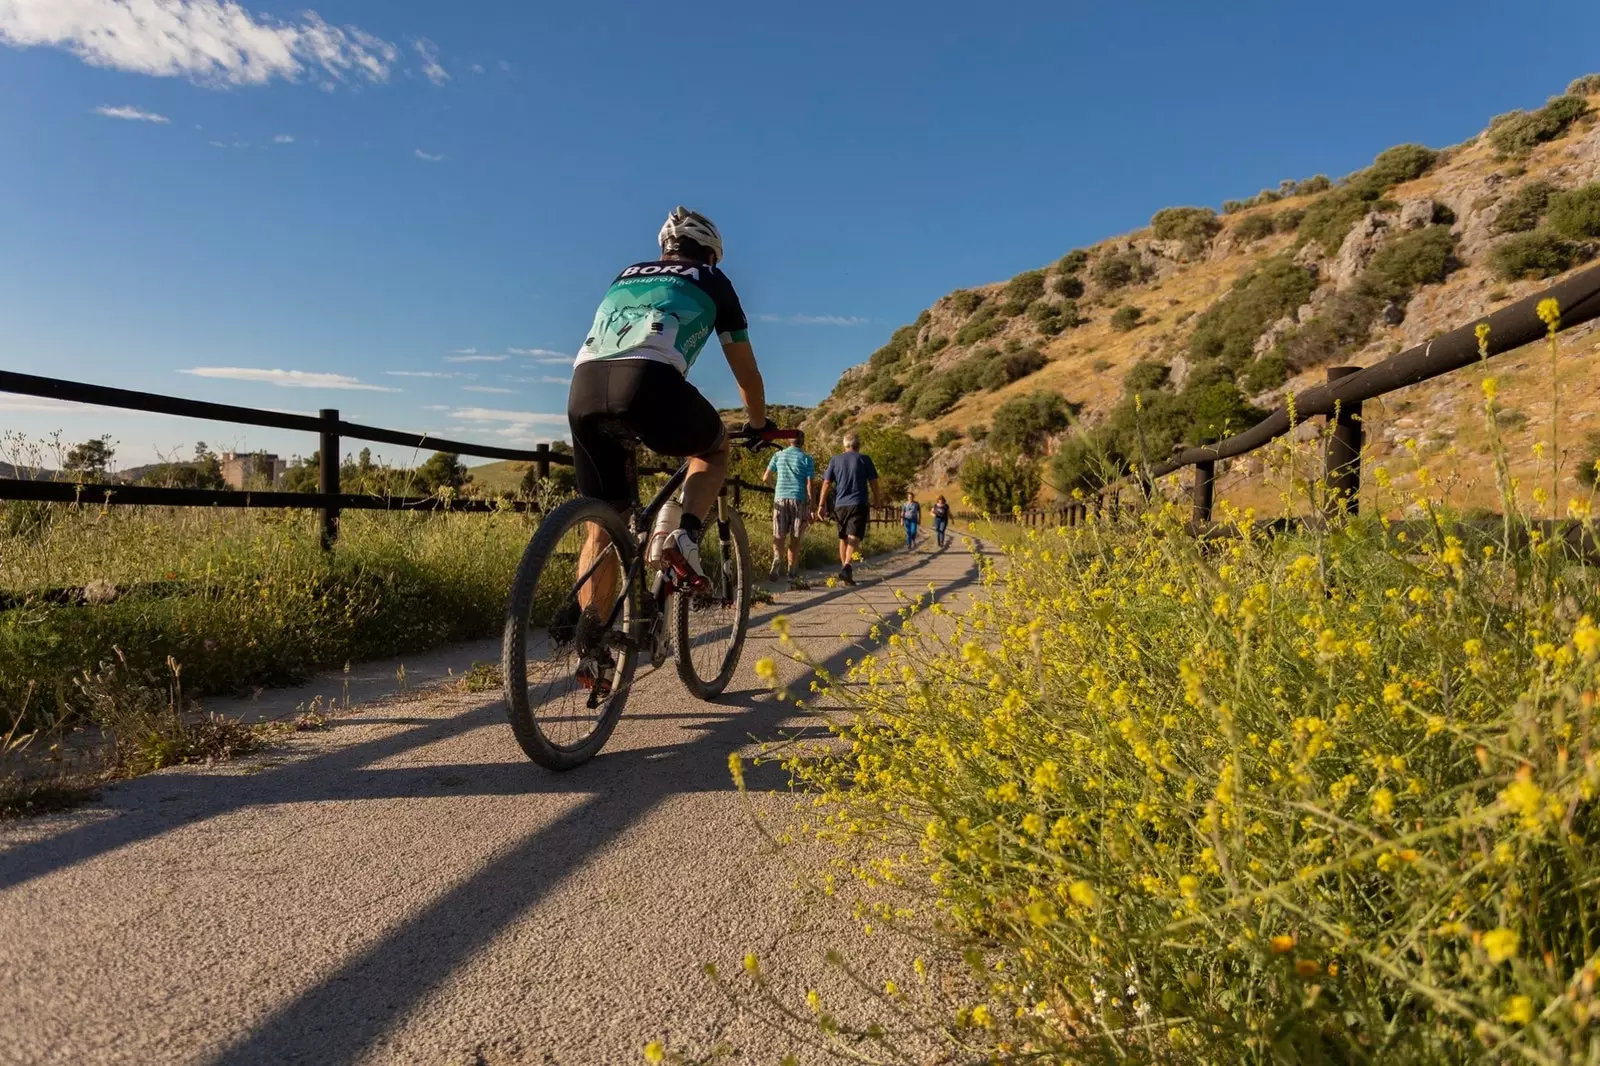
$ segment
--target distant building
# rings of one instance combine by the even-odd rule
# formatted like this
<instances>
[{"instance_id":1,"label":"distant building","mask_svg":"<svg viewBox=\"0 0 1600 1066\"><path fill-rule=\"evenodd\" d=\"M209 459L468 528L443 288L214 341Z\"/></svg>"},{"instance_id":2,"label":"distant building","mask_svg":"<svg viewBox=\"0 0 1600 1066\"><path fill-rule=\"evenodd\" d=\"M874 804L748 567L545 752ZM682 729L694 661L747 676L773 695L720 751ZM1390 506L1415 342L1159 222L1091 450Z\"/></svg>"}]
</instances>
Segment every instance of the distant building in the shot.
<instances>
[{"instance_id":1,"label":"distant building","mask_svg":"<svg viewBox=\"0 0 1600 1066\"><path fill-rule=\"evenodd\" d=\"M287 468L287 461L273 454L224 452L220 457L220 468L221 476L229 487L235 489L258 488L270 488L278 485Z\"/></svg>"}]
</instances>

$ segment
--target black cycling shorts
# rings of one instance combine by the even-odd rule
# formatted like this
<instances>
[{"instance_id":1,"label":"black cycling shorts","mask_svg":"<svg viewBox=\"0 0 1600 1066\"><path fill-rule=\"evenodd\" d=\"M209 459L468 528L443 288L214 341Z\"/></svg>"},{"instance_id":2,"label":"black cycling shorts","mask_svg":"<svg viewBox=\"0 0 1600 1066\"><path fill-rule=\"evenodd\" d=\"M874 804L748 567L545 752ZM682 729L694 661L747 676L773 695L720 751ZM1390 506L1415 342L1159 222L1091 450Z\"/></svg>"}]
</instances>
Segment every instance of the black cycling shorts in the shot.
<instances>
[{"instance_id":1,"label":"black cycling shorts","mask_svg":"<svg viewBox=\"0 0 1600 1066\"><path fill-rule=\"evenodd\" d=\"M837 525L840 540L851 538L861 539L866 535L869 513L867 506L855 505L834 507L834 517Z\"/></svg>"},{"instance_id":2,"label":"black cycling shorts","mask_svg":"<svg viewBox=\"0 0 1600 1066\"><path fill-rule=\"evenodd\" d=\"M659 454L676 457L703 456L721 446L725 428L714 406L671 365L644 359L607 359L580 363L574 370L568 413L572 437L578 491L624 510L637 502L636 444L641 443Z\"/></svg>"}]
</instances>

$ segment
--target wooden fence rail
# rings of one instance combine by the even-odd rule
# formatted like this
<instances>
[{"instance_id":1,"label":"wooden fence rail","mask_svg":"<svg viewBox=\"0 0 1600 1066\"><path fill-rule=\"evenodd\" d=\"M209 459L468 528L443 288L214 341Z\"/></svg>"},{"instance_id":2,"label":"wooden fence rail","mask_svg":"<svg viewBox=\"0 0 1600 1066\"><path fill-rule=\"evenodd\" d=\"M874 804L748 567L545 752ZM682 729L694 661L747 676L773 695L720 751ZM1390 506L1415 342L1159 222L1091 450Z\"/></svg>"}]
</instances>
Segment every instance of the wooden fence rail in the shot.
<instances>
[{"instance_id":1,"label":"wooden fence rail","mask_svg":"<svg viewBox=\"0 0 1600 1066\"><path fill-rule=\"evenodd\" d=\"M300 509L320 510L322 545L330 549L337 540L340 513L345 510L454 511L472 513L536 509L526 500L446 496L406 497L341 492L340 471L343 442L348 439L485 458L530 462L539 478L548 478L551 464L570 465L573 459L542 442L532 449L518 449L439 438L426 434L368 426L343 420L336 409L322 409L316 417L194 400L0 370L0 392L236 424L317 433L319 440L318 492L189 489L134 485L0 478L0 499L102 505ZM771 495L771 488L733 478L724 486L739 504L744 490ZM649 468L640 473L673 473L668 469Z\"/></svg>"}]
</instances>

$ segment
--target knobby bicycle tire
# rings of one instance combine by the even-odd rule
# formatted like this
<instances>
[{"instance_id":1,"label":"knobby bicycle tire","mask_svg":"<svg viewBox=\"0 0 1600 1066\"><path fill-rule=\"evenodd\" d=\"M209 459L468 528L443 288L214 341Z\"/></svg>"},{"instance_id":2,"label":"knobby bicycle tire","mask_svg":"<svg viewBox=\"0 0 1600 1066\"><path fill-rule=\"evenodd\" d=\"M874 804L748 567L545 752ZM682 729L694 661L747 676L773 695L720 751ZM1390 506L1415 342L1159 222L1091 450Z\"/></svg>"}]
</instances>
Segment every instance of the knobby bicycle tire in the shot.
<instances>
[{"instance_id":1,"label":"knobby bicycle tire","mask_svg":"<svg viewBox=\"0 0 1600 1066\"><path fill-rule=\"evenodd\" d=\"M619 554L621 572L625 578L637 547L616 509L596 499L576 498L557 507L540 524L523 555L513 583L503 637L502 654L502 678L510 723L519 744L531 760L552 770L568 770L587 762L604 746L622 714L639 656L633 645L612 648L618 658L612 692L601 707L592 730L576 744L560 744L551 739L540 726L538 707L528 698L528 640L542 626L531 618L540 581L553 553L573 528L588 521L597 523L608 533ZM627 634L629 625L641 617L639 581L631 581L626 588L624 606L614 628Z\"/></svg>"},{"instance_id":2,"label":"knobby bicycle tire","mask_svg":"<svg viewBox=\"0 0 1600 1066\"><path fill-rule=\"evenodd\" d=\"M701 700L713 700L724 691L738 665L747 630L751 601L750 557L747 536L738 512L730 509L728 513L729 543L735 570L732 576L733 624L734 630L717 673L708 679L700 676L694 661L690 628L696 609L695 595L681 590L673 594L673 635L679 676L690 693ZM707 521L704 539L716 538L720 533L715 519Z\"/></svg>"}]
</instances>

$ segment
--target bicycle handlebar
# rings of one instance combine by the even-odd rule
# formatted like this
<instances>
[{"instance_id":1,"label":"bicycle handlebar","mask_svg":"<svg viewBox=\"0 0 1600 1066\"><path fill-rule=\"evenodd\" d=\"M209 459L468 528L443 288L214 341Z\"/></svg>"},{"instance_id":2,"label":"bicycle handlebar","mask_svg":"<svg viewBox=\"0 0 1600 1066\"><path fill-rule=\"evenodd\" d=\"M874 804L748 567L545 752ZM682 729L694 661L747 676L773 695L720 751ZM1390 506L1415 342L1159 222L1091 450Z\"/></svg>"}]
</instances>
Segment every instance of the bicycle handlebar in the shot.
<instances>
[{"instance_id":1,"label":"bicycle handlebar","mask_svg":"<svg viewBox=\"0 0 1600 1066\"><path fill-rule=\"evenodd\" d=\"M766 446L774 445L780 441L792 441L801 436L801 431L796 429L781 429L770 425L759 430L743 427L732 432L731 436L745 447L754 450Z\"/></svg>"}]
</instances>

